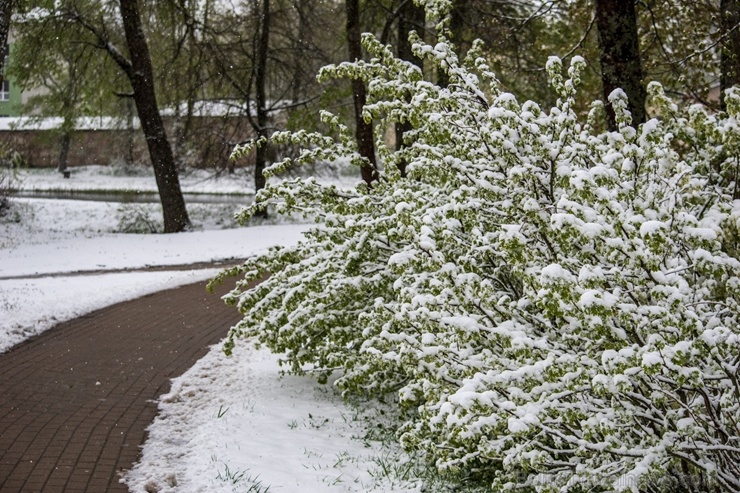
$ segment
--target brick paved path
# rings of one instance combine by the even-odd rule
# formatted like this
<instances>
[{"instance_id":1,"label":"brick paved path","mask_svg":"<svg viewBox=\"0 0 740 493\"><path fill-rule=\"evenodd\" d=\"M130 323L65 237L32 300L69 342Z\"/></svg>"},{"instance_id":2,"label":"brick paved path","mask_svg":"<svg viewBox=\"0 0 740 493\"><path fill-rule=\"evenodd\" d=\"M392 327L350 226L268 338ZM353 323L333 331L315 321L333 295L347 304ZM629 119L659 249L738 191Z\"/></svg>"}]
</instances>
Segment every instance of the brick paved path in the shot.
<instances>
[{"instance_id":1,"label":"brick paved path","mask_svg":"<svg viewBox=\"0 0 740 493\"><path fill-rule=\"evenodd\" d=\"M206 353L207 347L225 336L229 327L240 318L235 308L225 306L219 297L205 292L205 283L198 283L115 305L62 324L0 355L0 492L126 492L127 488L118 482L120 471L129 469L138 458L145 436L145 430L157 413L156 398L169 390L169 380L181 374Z\"/></svg>"}]
</instances>

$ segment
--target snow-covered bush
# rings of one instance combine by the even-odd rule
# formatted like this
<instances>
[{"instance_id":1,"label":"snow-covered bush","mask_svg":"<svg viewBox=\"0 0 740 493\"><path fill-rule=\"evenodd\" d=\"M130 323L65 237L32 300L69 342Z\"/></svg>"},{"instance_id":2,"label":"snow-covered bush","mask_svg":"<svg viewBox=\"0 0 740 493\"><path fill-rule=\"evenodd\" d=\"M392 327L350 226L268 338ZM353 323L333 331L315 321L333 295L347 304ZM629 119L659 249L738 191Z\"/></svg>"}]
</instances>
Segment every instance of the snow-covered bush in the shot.
<instances>
[{"instance_id":1,"label":"snow-covered bush","mask_svg":"<svg viewBox=\"0 0 740 493\"><path fill-rule=\"evenodd\" d=\"M147 204L123 203L116 210L117 225L114 232L132 234L156 234L163 230L162 224L153 217L154 208Z\"/></svg>"},{"instance_id":2,"label":"snow-covered bush","mask_svg":"<svg viewBox=\"0 0 740 493\"><path fill-rule=\"evenodd\" d=\"M376 185L348 190L299 179L269 185L242 218L269 203L282 212L303 212L318 222L297 247L274 250L224 274L246 277L226 299L240 308L245 319L232 329L227 350L241 337L254 336L283 357L293 371L343 372L336 384L348 392L371 393L397 392L411 417L399 436L404 446L424 453L441 470L484 478L496 487L541 491L595 491L740 490L740 259L740 202L732 199L740 151L740 96L730 94L728 116L711 116L695 106L683 114L654 83L649 92L661 116L633 129L622 91L611 94L620 130L598 134L592 124L604 108L595 103L587 121L580 121L572 109L583 61L575 57L564 78L561 62L553 57L546 66L559 102L549 110L501 91L476 49L460 64L447 42L429 46L416 39L414 51L448 71L451 83L446 89L424 80L417 67L394 58L390 50L368 35L363 40L373 60L325 68L321 77L362 76L370 90L365 116L377 122L378 153L384 168ZM305 146L300 157L270 167L271 175L290 165L347 158L360 163L351 131L328 113L322 116L336 134L276 133L272 139ZM405 135L406 146L395 153L383 144L384 129L398 120L410 120L415 130ZM406 162L408 177L402 177L396 166ZM270 276L254 288L247 283Z\"/></svg>"}]
</instances>

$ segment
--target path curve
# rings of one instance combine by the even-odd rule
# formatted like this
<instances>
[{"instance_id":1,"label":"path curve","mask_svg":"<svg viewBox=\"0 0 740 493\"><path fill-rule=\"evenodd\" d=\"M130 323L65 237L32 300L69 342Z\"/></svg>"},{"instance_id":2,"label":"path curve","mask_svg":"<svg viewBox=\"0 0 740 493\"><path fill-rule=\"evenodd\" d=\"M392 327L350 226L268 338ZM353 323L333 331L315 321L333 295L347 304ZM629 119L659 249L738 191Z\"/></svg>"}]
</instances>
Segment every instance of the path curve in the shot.
<instances>
[{"instance_id":1,"label":"path curve","mask_svg":"<svg viewBox=\"0 0 740 493\"><path fill-rule=\"evenodd\" d=\"M235 308L225 306L219 297L227 290L222 288L214 296L206 292L204 281L114 305L58 325L0 355L0 489L3 493L24 492L128 492L126 486L119 483L120 473L130 468L138 458L145 439L145 429L156 416L158 396L168 391L171 379L182 374L207 352L208 347L222 339L240 316Z\"/></svg>"}]
</instances>

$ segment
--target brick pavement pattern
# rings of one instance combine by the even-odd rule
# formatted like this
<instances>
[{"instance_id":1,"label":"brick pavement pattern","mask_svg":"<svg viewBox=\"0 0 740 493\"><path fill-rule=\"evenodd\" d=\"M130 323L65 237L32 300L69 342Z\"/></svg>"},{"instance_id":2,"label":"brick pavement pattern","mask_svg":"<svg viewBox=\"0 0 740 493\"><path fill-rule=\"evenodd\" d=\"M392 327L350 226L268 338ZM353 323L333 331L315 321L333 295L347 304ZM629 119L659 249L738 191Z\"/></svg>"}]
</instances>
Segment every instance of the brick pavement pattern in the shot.
<instances>
[{"instance_id":1,"label":"brick pavement pattern","mask_svg":"<svg viewBox=\"0 0 740 493\"><path fill-rule=\"evenodd\" d=\"M125 485L119 483L120 472L129 469L138 458L145 438L145 430L156 415L158 397L169 390L170 379L180 375L206 353L208 346L219 341L240 317L235 308L225 306L218 296L205 291L205 283L201 282L118 304L59 325L0 356L0 493L25 492L127 492Z\"/></svg>"}]
</instances>

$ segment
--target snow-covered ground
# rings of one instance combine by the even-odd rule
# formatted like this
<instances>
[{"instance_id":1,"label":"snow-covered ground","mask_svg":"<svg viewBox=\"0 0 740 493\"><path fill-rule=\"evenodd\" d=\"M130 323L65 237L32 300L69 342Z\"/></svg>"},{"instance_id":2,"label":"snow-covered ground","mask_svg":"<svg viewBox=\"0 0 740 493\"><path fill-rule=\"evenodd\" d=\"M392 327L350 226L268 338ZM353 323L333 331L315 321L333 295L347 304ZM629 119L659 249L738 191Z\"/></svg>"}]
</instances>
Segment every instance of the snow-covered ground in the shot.
<instances>
[{"instance_id":1,"label":"snow-covered ground","mask_svg":"<svg viewBox=\"0 0 740 493\"><path fill-rule=\"evenodd\" d=\"M99 192L106 191L121 191L158 192L152 170L147 167L118 165L112 166L90 165L92 166L74 167L69 169L71 177L64 180L59 173L44 169L21 169L16 172L21 190L32 191L66 191L70 192L91 191ZM190 169L180 175L180 183L182 191L187 194L224 194L241 196L245 195L249 196L253 195L253 168L236 168L234 173L230 174L222 170L218 171L203 169ZM320 181L329 181L350 186L359 180L358 172L345 162L313 166L309 169L299 169L294 172L308 172ZM289 173L286 177L294 176Z\"/></svg>"},{"instance_id":2,"label":"snow-covered ground","mask_svg":"<svg viewBox=\"0 0 740 493\"><path fill-rule=\"evenodd\" d=\"M118 166L97 166L70 167L71 178L63 179L60 174L46 169L22 169L17 172L23 190L47 191L52 190L77 191L83 190L104 191L108 190L127 191L156 192L157 188L151 168L139 166L132 167ZM205 170L192 169L181 175L180 179L182 192L189 193L248 194L253 192L253 180L248 169L238 168L235 174Z\"/></svg>"},{"instance_id":3,"label":"snow-covered ground","mask_svg":"<svg viewBox=\"0 0 740 493\"><path fill-rule=\"evenodd\" d=\"M420 491L422 482L413 478L418 466L387 441L377 441L381 424L373 406L345 404L330 386L321 386L308 377L280 377L276 357L247 343L238 346L232 358L225 357L217 345L187 373L173 381L172 391L160 401L160 414L150 430L141 461L124 479L134 492L303 492ZM218 269L147 272L132 269L207 261L226 261L251 256L274 244L288 244L298 241L306 225L292 224L231 229L215 229L232 223L228 217L232 212L222 206L203 206L200 215L191 213L200 231L171 235L114 234L130 214L140 212L115 203L62 200L15 199L12 213L0 219L0 352L60 322L102 307L163 289L212 277ZM104 182L110 191L129 187L126 176L116 185L118 177L87 170L76 175L75 186L84 189L84 175L90 176L88 188ZM34 172L35 185L49 189L59 180L55 173ZM212 183L202 185L211 193L218 192L219 186ZM156 205L144 211L156 218Z\"/></svg>"},{"instance_id":4,"label":"snow-covered ground","mask_svg":"<svg viewBox=\"0 0 740 493\"><path fill-rule=\"evenodd\" d=\"M226 262L256 254L276 244L289 244L298 240L306 226L298 224L231 229L211 229L172 235L112 233L117 229L120 218L113 213L120 204L111 203L42 199L14 199L14 211L0 222L0 353L29 336L39 333L60 322L117 302L135 298L156 291L212 277L219 269L153 272L134 272L145 267L170 266L202 262Z\"/></svg>"}]
</instances>

